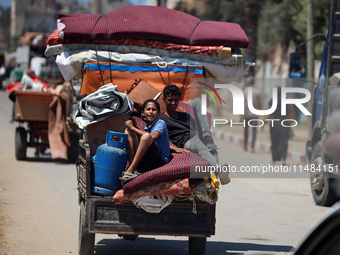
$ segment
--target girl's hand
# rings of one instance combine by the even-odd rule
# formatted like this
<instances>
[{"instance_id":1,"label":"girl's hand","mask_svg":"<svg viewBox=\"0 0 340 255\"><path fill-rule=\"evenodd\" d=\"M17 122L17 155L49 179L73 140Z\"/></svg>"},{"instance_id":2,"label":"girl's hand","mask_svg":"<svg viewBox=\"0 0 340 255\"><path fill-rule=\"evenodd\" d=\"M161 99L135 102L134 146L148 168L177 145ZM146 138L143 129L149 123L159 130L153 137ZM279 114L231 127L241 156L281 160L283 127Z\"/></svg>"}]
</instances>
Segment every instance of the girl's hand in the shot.
<instances>
[{"instance_id":1,"label":"girl's hand","mask_svg":"<svg viewBox=\"0 0 340 255\"><path fill-rule=\"evenodd\" d=\"M131 120L127 120L125 123L125 126L130 129L133 127L133 122Z\"/></svg>"}]
</instances>

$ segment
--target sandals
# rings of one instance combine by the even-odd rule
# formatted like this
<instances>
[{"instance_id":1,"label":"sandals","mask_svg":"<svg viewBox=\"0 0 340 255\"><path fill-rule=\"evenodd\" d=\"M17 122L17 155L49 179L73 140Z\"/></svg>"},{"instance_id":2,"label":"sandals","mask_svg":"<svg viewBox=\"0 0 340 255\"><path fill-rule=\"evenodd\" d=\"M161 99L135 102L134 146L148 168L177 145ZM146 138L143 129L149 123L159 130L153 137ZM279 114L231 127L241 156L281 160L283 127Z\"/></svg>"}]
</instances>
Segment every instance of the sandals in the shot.
<instances>
[{"instance_id":1,"label":"sandals","mask_svg":"<svg viewBox=\"0 0 340 255\"><path fill-rule=\"evenodd\" d=\"M122 186L129 182L141 174L136 172L134 173L124 172L124 175L120 178L121 184Z\"/></svg>"}]
</instances>

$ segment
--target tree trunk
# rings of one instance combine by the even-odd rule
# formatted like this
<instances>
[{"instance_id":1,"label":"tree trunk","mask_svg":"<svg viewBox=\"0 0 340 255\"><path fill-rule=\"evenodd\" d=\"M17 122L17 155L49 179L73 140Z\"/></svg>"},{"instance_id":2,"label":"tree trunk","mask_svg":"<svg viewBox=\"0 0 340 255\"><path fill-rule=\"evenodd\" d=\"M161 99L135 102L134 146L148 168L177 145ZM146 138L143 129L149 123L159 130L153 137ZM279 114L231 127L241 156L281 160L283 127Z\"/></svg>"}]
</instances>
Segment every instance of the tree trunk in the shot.
<instances>
[{"instance_id":1,"label":"tree trunk","mask_svg":"<svg viewBox=\"0 0 340 255\"><path fill-rule=\"evenodd\" d=\"M245 49L244 54L244 59L245 59L251 62L255 62L257 58L257 33L259 14L260 8L260 4L261 4L259 0L246 0L245 3L245 12L246 24L244 29L246 34L247 35L249 40L249 44L248 48ZM254 67L250 67L250 68L248 72L249 77L250 75L255 76L255 69Z\"/></svg>"}]
</instances>

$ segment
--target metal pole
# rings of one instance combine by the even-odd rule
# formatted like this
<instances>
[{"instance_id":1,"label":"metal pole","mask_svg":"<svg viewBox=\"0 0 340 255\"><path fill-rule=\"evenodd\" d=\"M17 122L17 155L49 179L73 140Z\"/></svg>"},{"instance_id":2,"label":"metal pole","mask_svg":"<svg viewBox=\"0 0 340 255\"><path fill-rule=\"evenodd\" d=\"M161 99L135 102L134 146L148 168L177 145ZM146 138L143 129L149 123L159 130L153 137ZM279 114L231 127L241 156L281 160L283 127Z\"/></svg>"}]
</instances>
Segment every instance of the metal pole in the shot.
<instances>
[{"instance_id":1,"label":"metal pole","mask_svg":"<svg viewBox=\"0 0 340 255\"><path fill-rule=\"evenodd\" d=\"M315 41L311 40L307 42L307 79L310 80L314 79L314 42ZM311 38L313 36L314 30L313 23L314 11L313 13L314 0L306 0L307 6L307 38ZM314 84L309 82L308 85L308 89L311 93L312 94L313 92ZM312 100L310 100L308 104L308 108L311 113L312 111ZM309 116L308 121L308 125L311 126L312 119ZM311 131L309 128L309 136L311 135Z\"/></svg>"}]
</instances>

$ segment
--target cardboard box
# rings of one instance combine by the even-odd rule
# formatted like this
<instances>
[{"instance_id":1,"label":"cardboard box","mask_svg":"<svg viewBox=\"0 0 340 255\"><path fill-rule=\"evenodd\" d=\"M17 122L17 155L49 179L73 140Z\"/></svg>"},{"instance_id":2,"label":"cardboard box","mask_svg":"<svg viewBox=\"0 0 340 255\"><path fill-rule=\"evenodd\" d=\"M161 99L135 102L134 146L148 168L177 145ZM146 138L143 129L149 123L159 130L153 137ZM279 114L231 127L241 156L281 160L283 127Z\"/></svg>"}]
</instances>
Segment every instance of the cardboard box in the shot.
<instances>
[{"instance_id":1,"label":"cardboard box","mask_svg":"<svg viewBox=\"0 0 340 255\"><path fill-rule=\"evenodd\" d=\"M329 80L331 85L333 86L337 86L339 84L340 80L340 72L333 74L330 78Z\"/></svg>"},{"instance_id":2,"label":"cardboard box","mask_svg":"<svg viewBox=\"0 0 340 255\"><path fill-rule=\"evenodd\" d=\"M133 90L128 93L129 98L134 102L134 107L140 111L141 113L142 109L142 105L145 101L149 99L153 99L157 100L160 106L160 115L162 115L166 110L166 106L164 101L163 98L162 92L144 80L141 80L136 87L132 89Z\"/></svg>"},{"instance_id":3,"label":"cardboard box","mask_svg":"<svg viewBox=\"0 0 340 255\"><path fill-rule=\"evenodd\" d=\"M124 133L125 128L126 130L125 122L131 117L128 115L117 115L110 117L102 121L94 123L87 125L85 129L85 133L87 137L88 142L90 146L90 152L91 154L95 154L97 150L97 149L100 145L105 144L106 139L107 131L112 131Z\"/></svg>"},{"instance_id":4,"label":"cardboard box","mask_svg":"<svg viewBox=\"0 0 340 255\"><path fill-rule=\"evenodd\" d=\"M48 121L49 111L49 106L53 99L53 94L44 92L28 91L17 91L16 94L15 109L15 113L14 118L18 121Z\"/></svg>"}]
</instances>

